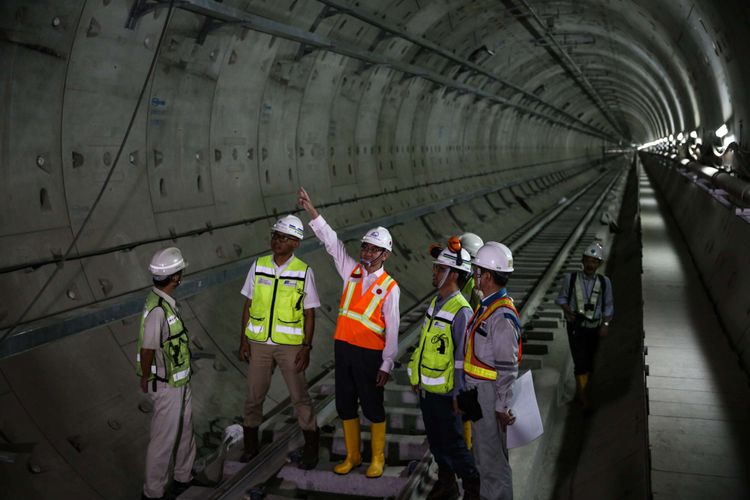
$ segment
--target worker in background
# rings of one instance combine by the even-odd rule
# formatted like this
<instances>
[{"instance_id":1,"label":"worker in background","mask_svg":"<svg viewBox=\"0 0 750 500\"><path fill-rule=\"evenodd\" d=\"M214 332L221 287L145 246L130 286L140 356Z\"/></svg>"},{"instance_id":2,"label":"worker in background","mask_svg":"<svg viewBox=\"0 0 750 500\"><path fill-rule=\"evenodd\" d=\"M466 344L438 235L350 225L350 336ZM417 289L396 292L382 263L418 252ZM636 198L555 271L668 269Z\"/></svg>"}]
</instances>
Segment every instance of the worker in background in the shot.
<instances>
[{"instance_id":1,"label":"worker in background","mask_svg":"<svg viewBox=\"0 0 750 500\"><path fill-rule=\"evenodd\" d=\"M315 308L320 306L313 271L307 264L294 256L294 250L298 248L303 237L303 225L300 219L292 214L278 220L272 227L271 240L271 254L260 257L252 264L241 292L246 298L242 314L242 328L239 351L241 360L249 362L247 374L247 397L244 410L244 452L240 461L247 462L259 453L259 427L262 422L264 402L269 389L275 366L279 366L284 379L304 437L304 447L299 468L312 469L317 465L319 453L319 433L312 401L304 373L310 362L315 322Z\"/></svg>"},{"instance_id":2,"label":"worker in background","mask_svg":"<svg viewBox=\"0 0 750 500\"><path fill-rule=\"evenodd\" d=\"M179 249L172 247L157 251L153 256L149 266L154 286L147 296L141 320L137 344L136 371L140 379L140 389L149 395L153 404L153 410L150 427L150 438L146 456L145 478L142 494L143 499L162 498L167 494L167 485L172 471L173 481L170 494L176 496L187 489L192 479L192 468L196 452L192 420L192 397L189 383L191 378L189 338L173 294L181 282L183 271L187 266Z\"/></svg>"},{"instance_id":3,"label":"worker in background","mask_svg":"<svg viewBox=\"0 0 750 500\"><path fill-rule=\"evenodd\" d=\"M463 360L464 334L471 316L471 307L460 291L471 274L470 254L462 248L459 238L451 237L446 249L436 249L432 267L432 284L438 291L427 309L418 346L413 353L407 369L412 387L420 396L420 406L430 449L438 466L438 479L426 500L451 500L459 497L456 474L462 479L465 500L479 498L480 477L472 455L464 441L462 421L455 396L464 389Z\"/></svg>"},{"instance_id":4,"label":"worker in background","mask_svg":"<svg viewBox=\"0 0 750 500\"><path fill-rule=\"evenodd\" d=\"M363 414L370 422L372 458L365 476L373 478L383 475L386 428L384 402L384 387L390 377L397 349L399 322L399 302L400 290L395 280L387 274L382 266L392 252L392 239L387 229L379 226L367 232L362 239L358 261L349 256L342 241L315 208L304 188L299 188L299 203L310 216L310 226L333 258L336 269L344 281L334 339L335 381L336 409L343 424L347 458L333 469L337 474L347 474L362 463L360 448L360 422L358 412L358 401L362 408Z\"/></svg>"},{"instance_id":5,"label":"worker in background","mask_svg":"<svg viewBox=\"0 0 750 500\"><path fill-rule=\"evenodd\" d=\"M468 232L460 235L460 241L463 249L465 249L470 255L472 259L476 257L477 252L484 244L483 239L474 233ZM478 306L482 298L481 291L476 288L473 276L470 276L470 278L462 288L462 293L469 302L473 311Z\"/></svg>"},{"instance_id":6,"label":"worker in background","mask_svg":"<svg viewBox=\"0 0 750 500\"><path fill-rule=\"evenodd\" d=\"M463 286L461 291L464 296L469 302L472 311L478 307L482 298L482 293L475 285L474 276L470 275L468 280ZM460 240L462 247L468 252L472 259L476 257L477 252L484 244L483 239L474 233L466 232L460 236ZM472 449L472 424L470 419L464 413L463 418L463 431L464 439L468 448Z\"/></svg>"},{"instance_id":7,"label":"worker in background","mask_svg":"<svg viewBox=\"0 0 750 500\"><path fill-rule=\"evenodd\" d=\"M467 388L472 389L464 394L473 394L481 412L481 417L473 422L473 452L481 480L481 498L488 500L504 500L513 498L512 480L506 436L507 427L516 421L510 406L513 396L512 387L517 376L521 345L521 331L518 313L505 287L514 268L512 254L509 248L499 243L490 241L480 248L472 262L476 287L480 289L484 297L472 318L466 333L465 346L464 371Z\"/></svg>"},{"instance_id":8,"label":"worker in background","mask_svg":"<svg viewBox=\"0 0 750 500\"><path fill-rule=\"evenodd\" d=\"M591 404L587 389L588 382L593 370L594 358L600 337L606 337L614 312L612 286L608 277L596 273L603 261L603 248L597 243L593 243L582 254L582 271L565 274L556 302L562 309L566 319L569 344L574 364L574 372L576 380L576 396L585 410L590 409Z\"/></svg>"}]
</instances>

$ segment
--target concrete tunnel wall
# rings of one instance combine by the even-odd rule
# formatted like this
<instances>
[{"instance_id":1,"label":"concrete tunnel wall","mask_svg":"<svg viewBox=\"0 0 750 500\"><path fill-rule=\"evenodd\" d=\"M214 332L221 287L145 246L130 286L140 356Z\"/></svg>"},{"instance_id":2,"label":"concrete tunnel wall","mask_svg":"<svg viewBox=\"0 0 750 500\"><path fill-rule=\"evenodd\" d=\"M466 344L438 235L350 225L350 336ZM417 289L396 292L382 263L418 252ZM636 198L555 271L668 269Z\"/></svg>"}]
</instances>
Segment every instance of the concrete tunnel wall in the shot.
<instances>
[{"instance_id":1,"label":"concrete tunnel wall","mask_svg":"<svg viewBox=\"0 0 750 500\"><path fill-rule=\"evenodd\" d=\"M234 262L246 262L267 248L268 232L274 216L294 209L296 187L304 184L334 228L348 227L491 186L589 165L617 140L641 142L694 128L707 135L726 121L740 138L750 76L735 54L749 42L742 25L749 8L740 2L713 3L651 2L539 4L539 14L562 31L596 32L600 45L577 44L571 53L604 96L615 111L610 121L545 45L537 42L545 33L512 17L513 2L388 2L346 3L467 59L484 43L495 55L480 55L477 64L505 77L524 92L469 71L398 36L383 37L374 25L340 13L323 18L321 1L224 2L315 33L433 71L507 100L506 104L332 52L301 50L301 44L232 25L220 26L198 44L205 17L175 9L140 110L110 182L72 254L105 251L100 255L66 262L23 320L27 321L75 310L149 286L146 264L156 248L177 243L190 261L190 274ZM132 31L124 27L133 1L38 1L7 0L0 5L0 56L5 68L0 77L0 249L0 328L13 326L56 268L52 260L70 246L111 168L157 44L167 10L157 10L140 18ZM1 470L0 482L31 496L53 489L64 496L125 497L138 490L148 423L131 373L136 322L130 317L0 361L0 429L11 442L37 442L31 459L43 472L32 476L23 462ZM238 280L208 290L185 301L188 327L209 356L196 361L195 408L198 431L205 432L211 419L239 416L244 392L242 367L235 359L241 301ZM402 310L430 291L423 251L429 241L467 230L499 239L531 217L507 190L394 226L397 251L387 266L402 284ZM304 257L315 268L324 305L319 314L313 365L317 371L326 362L340 284L327 257L317 250ZM522 187L518 192L537 213L596 175L593 170L574 177ZM276 379L269 406L285 397L283 385ZM174 235L223 225L227 227L173 240ZM521 108L555 117L551 122ZM130 251L106 251L122 244Z\"/></svg>"}]
</instances>

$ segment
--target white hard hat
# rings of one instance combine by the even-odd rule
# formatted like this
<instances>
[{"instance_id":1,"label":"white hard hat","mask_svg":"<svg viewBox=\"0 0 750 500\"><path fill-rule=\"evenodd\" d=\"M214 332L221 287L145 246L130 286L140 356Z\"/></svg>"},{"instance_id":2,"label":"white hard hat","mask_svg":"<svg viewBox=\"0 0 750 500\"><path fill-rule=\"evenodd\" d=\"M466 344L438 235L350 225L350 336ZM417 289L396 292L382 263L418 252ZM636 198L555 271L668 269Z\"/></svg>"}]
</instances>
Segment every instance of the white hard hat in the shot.
<instances>
[{"instance_id":1,"label":"white hard hat","mask_svg":"<svg viewBox=\"0 0 750 500\"><path fill-rule=\"evenodd\" d=\"M594 242L584 251L583 256L587 256L592 257L598 260L603 260L603 250L602 246L598 243Z\"/></svg>"},{"instance_id":2,"label":"white hard hat","mask_svg":"<svg viewBox=\"0 0 750 500\"><path fill-rule=\"evenodd\" d=\"M506 246L497 242L489 241L478 250L476 255L472 262L475 265L492 271L505 272L514 272L512 251Z\"/></svg>"},{"instance_id":3,"label":"white hard hat","mask_svg":"<svg viewBox=\"0 0 750 500\"><path fill-rule=\"evenodd\" d=\"M446 248L441 251L437 258L433 260L433 264L444 265L465 272L471 272L471 257L465 249L461 249L460 252L461 260L459 265L457 258L457 253Z\"/></svg>"},{"instance_id":4,"label":"white hard hat","mask_svg":"<svg viewBox=\"0 0 750 500\"><path fill-rule=\"evenodd\" d=\"M187 263L184 259L180 250L175 247L169 247L157 251L153 256L149 265L149 270L152 275L160 277L170 276L187 267Z\"/></svg>"},{"instance_id":5,"label":"white hard hat","mask_svg":"<svg viewBox=\"0 0 750 500\"><path fill-rule=\"evenodd\" d=\"M363 237L361 241L368 243L392 252L392 239L389 231L385 227L379 226L368 231Z\"/></svg>"},{"instance_id":6,"label":"white hard hat","mask_svg":"<svg viewBox=\"0 0 750 500\"><path fill-rule=\"evenodd\" d=\"M301 220L297 217L291 214L285 216L278 220L276 222L272 227L272 231L281 233L292 236L300 240L303 240L303 225Z\"/></svg>"},{"instance_id":7,"label":"white hard hat","mask_svg":"<svg viewBox=\"0 0 750 500\"><path fill-rule=\"evenodd\" d=\"M468 232L460 235L460 240L463 248L467 250L471 257L475 257L478 250L482 247L484 243L481 237L480 237L474 233Z\"/></svg>"}]
</instances>

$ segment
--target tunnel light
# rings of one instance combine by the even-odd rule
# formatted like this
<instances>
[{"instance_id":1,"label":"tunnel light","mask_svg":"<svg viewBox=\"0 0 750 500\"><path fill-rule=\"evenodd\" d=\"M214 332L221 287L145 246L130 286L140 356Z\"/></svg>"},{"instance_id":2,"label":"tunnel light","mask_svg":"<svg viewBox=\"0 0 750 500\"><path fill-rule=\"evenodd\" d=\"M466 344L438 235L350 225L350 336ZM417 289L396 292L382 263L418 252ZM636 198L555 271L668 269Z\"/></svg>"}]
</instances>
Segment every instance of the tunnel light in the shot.
<instances>
[{"instance_id":1,"label":"tunnel light","mask_svg":"<svg viewBox=\"0 0 750 500\"><path fill-rule=\"evenodd\" d=\"M723 138L729 132L728 128L726 124L723 124L722 126L718 128L715 132L716 137L721 138Z\"/></svg>"},{"instance_id":2,"label":"tunnel light","mask_svg":"<svg viewBox=\"0 0 750 500\"><path fill-rule=\"evenodd\" d=\"M734 134L728 134L723 137L722 142L722 147L725 148L730 144L734 142L737 142L736 138Z\"/></svg>"},{"instance_id":3,"label":"tunnel light","mask_svg":"<svg viewBox=\"0 0 750 500\"><path fill-rule=\"evenodd\" d=\"M683 133L681 132L679 132L677 136L677 140L681 142L683 141L685 137Z\"/></svg>"},{"instance_id":4,"label":"tunnel light","mask_svg":"<svg viewBox=\"0 0 750 500\"><path fill-rule=\"evenodd\" d=\"M690 132L690 137L694 139L697 139L698 137L697 131L693 130L695 131Z\"/></svg>"},{"instance_id":5,"label":"tunnel light","mask_svg":"<svg viewBox=\"0 0 750 500\"><path fill-rule=\"evenodd\" d=\"M669 141L672 142L674 141L674 135L672 134L671 133L668 137Z\"/></svg>"},{"instance_id":6,"label":"tunnel light","mask_svg":"<svg viewBox=\"0 0 750 500\"><path fill-rule=\"evenodd\" d=\"M681 160L680 161L681 165L686 166L690 163L690 160L686 158L685 158Z\"/></svg>"},{"instance_id":7,"label":"tunnel light","mask_svg":"<svg viewBox=\"0 0 750 500\"><path fill-rule=\"evenodd\" d=\"M668 140L667 138L661 138L644 144L638 147L638 150L641 150L650 148L661 144Z\"/></svg>"}]
</instances>

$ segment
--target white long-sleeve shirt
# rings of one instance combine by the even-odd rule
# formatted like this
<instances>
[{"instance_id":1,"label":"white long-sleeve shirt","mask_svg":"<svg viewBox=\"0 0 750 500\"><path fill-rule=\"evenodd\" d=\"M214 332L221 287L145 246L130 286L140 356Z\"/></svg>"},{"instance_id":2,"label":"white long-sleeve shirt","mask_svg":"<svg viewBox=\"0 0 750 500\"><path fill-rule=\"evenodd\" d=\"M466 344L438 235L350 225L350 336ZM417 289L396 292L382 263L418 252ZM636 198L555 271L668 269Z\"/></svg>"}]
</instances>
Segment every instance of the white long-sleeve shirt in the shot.
<instances>
[{"instance_id":1,"label":"white long-sleeve shirt","mask_svg":"<svg viewBox=\"0 0 750 500\"><path fill-rule=\"evenodd\" d=\"M396 283L383 301L382 314L385 325L385 346L382 352L382 359L381 370L388 373L392 371L397 350L400 315L399 309L400 289ZM343 242L339 240L336 233L320 214L317 218L311 220L309 224L315 234L324 245L327 251L333 258L336 269L343 280L345 286L353 270L358 266L359 262L347 254L346 249ZM384 273L383 267L372 273L368 273L362 265L362 294Z\"/></svg>"}]
</instances>

